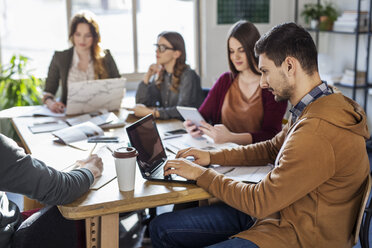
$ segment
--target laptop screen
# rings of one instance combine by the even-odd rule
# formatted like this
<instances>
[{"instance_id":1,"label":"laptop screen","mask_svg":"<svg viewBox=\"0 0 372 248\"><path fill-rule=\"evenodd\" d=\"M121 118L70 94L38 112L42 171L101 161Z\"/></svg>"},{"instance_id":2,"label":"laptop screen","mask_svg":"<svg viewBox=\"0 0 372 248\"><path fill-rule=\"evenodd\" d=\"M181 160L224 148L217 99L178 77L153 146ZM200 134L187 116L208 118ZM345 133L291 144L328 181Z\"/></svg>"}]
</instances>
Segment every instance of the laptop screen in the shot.
<instances>
[{"instance_id":1,"label":"laptop screen","mask_svg":"<svg viewBox=\"0 0 372 248\"><path fill-rule=\"evenodd\" d=\"M157 129L155 121L152 115L152 113L134 123L126 128L127 133L132 146L138 151L137 162L141 168L142 171L151 173L159 164L159 163L164 161L167 157L162 143Z\"/></svg>"}]
</instances>

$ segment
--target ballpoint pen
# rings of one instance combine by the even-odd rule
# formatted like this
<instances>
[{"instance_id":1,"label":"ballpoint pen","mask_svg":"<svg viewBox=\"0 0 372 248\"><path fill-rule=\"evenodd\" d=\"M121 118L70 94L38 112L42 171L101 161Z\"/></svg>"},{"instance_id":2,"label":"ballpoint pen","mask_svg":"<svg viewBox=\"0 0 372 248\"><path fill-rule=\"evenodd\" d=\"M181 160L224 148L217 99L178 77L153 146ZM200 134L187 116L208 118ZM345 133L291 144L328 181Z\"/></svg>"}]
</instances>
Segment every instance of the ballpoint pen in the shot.
<instances>
[{"instance_id":1,"label":"ballpoint pen","mask_svg":"<svg viewBox=\"0 0 372 248\"><path fill-rule=\"evenodd\" d=\"M228 170L222 173L222 174L226 175L226 174L231 172L236 168L232 168Z\"/></svg>"},{"instance_id":2,"label":"ballpoint pen","mask_svg":"<svg viewBox=\"0 0 372 248\"><path fill-rule=\"evenodd\" d=\"M97 145L97 143L95 143L95 144L91 150L89 154L90 157L93 153L93 152Z\"/></svg>"}]
</instances>

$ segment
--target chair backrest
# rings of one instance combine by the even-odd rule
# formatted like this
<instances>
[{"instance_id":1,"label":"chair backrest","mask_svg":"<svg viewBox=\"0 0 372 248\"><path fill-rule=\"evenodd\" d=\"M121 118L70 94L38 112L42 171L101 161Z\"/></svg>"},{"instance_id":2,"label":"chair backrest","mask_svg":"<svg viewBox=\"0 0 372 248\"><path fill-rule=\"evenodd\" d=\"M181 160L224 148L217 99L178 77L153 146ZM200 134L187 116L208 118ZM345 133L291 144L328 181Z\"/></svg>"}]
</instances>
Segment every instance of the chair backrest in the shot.
<instances>
[{"instance_id":1,"label":"chair backrest","mask_svg":"<svg viewBox=\"0 0 372 248\"><path fill-rule=\"evenodd\" d=\"M360 208L358 212L356 223L354 229L353 236L354 234L354 245L358 242L359 234L365 210L369 197L371 191L371 187L372 183L370 174L369 174L366 180L365 189L363 193L363 197L361 203Z\"/></svg>"}]
</instances>

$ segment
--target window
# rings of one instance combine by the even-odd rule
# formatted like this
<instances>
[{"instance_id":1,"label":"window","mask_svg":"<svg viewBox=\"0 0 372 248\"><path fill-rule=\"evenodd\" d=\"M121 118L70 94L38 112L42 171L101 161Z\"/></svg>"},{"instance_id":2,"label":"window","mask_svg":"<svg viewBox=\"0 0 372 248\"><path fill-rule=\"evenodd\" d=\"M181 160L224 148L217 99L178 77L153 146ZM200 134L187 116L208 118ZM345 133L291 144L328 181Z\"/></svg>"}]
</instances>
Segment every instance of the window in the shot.
<instances>
[{"instance_id":1,"label":"window","mask_svg":"<svg viewBox=\"0 0 372 248\"><path fill-rule=\"evenodd\" d=\"M157 40L157 35L163 31L177 31L183 36L186 46L186 56L187 62L191 67L195 67L194 44L194 28L193 1L167 0L140 0L140 4L137 8L137 33L138 35L139 71L147 71L149 65L155 62L155 48L153 45Z\"/></svg>"},{"instance_id":2,"label":"window","mask_svg":"<svg viewBox=\"0 0 372 248\"><path fill-rule=\"evenodd\" d=\"M0 4L0 24L0 45L0 62L6 63L14 53L25 55L32 59L30 67L36 69L35 74L40 77L46 77L48 68L54 51L67 49L70 45L68 41L68 24L71 18L75 13L85 9L91 11L96 14L101 33L102 47L111 51L121 74L131 74L137 79L141 79L138 74L146 72L149 65L155 62L155 50L153 44L156 43L157 35L161 32L167 30L180 32L185 39L187 55L187 63L195 68L195 41L194 6L196 1L190 0L67 0L2 0Z\"/></svg>"},{"instance_id":3,"label":"window","mask_svg":"<svg viewBox=\"0 0 372 248\"><path fill-rule=\"evenodd\" d=\"M49 64L52 58L54 50L66 49L68 43L67 32L66 4L64 0L35 0L31 1L25 0L4 0L0 2L0 25L1 62L5 64L8 63L13 54L21 54L30 58L29 68L35 68L34 74L38 76L46 76Z\"/></svg>"}]
</instances>

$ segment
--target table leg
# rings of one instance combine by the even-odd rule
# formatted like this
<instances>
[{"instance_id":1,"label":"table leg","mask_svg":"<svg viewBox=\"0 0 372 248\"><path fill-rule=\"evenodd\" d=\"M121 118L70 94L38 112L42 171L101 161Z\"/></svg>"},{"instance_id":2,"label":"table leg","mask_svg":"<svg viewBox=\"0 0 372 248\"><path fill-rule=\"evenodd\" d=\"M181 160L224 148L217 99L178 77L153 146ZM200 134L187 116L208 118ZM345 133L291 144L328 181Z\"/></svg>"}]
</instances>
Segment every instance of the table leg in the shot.
<instances>
[{"instance_id":1,"label":"table leg","mask_svg":"<svg viewBox=\"0 0 372 248\"><path fill-rule=\"evenodd\" d=\"M109 215L105 215L101 217L101 247L116 248L120 247L119 246L119 214L113 214Z\"/></svg>"},{"instance_id":2,"label":"table leg","mask_svg":"<svg viewBox=\"0 0 372 248\"><path fill-rule=\"evenodd\" d=\"M99 240L98 232L100 229L99 224L100 226L100 217L90 217L92 218L88 218L85 220L86 234L86 247L89 248L98 248Z\"/></svg>"},{"instance_id":3,"label":"table leg","mask_svg":"<svg viewBox=\"0 0 372 248\"><path fill-rule=\"evenodd\" d=\"M86 223L86 247L89 248L119 248L119 214L110 214L112 215L107 215L96 217L87 218L85 221Z\"/></svg>"}]
</instances>

